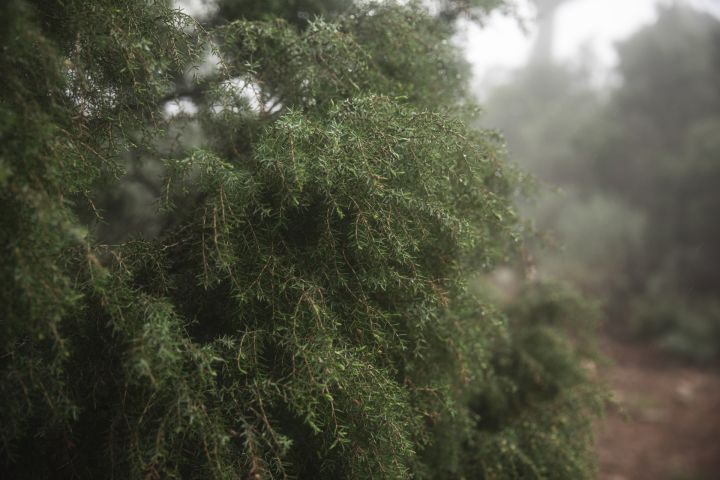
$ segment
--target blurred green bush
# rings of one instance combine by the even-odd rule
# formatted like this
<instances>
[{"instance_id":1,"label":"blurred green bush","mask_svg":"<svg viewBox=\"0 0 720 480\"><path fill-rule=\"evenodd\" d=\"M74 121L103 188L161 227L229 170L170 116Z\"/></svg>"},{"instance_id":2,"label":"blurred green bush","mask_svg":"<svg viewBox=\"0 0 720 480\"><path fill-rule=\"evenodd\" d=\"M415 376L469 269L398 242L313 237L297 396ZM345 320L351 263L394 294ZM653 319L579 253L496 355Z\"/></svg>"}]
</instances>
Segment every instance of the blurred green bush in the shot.
<instances>
[{"instance_id":1,"label":"blurred green bush","mask_svg":"<svg viewBox=\"0 0 720 480\"><path fill-rule=\"evenodd\" d=\"M630 324L630 333L636 339L650 341L679 358L702 364L711 362L720 356L720 301L709 300L693 302L681 297L671 297L661 294L645 296L635 301L631 307Z\"/></svg>"}]
</instances>

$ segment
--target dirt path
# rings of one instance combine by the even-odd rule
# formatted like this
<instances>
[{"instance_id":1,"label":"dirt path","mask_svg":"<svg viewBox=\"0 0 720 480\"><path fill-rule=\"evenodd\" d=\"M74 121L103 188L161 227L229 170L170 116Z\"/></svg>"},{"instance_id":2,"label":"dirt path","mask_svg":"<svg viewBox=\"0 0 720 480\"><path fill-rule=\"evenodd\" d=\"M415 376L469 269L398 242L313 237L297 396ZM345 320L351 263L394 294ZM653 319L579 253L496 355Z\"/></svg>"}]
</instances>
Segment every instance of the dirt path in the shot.
<instances>
[{"instance_id":1,"label":"dirt path","mask_svg":"<svg viewBox=\"0 0 720 480\"><path fill-rule=\"evenodd\" d=\"M720 371L702 370L670 362L651 347L625 344L605 339L603 349L615 364L606 367L607 379L623 412L613 409L597 427L601 480L720 480Z\"/></svg>"}]
</instances>

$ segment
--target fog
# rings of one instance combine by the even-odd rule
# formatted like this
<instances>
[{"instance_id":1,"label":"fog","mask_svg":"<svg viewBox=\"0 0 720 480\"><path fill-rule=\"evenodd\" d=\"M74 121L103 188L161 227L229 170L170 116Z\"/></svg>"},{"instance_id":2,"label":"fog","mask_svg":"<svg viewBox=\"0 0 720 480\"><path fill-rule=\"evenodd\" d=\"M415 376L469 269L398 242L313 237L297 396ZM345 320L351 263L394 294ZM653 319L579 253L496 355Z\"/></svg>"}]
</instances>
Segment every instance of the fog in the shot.
<instances>
[{"instance_id":1,"label":"fog","mask_svg":"<svg viewBox=\"0 0 720 480\"><path fill-rule=\"evenodd\" d=\"M720 31L717 2L612 2L581 0L545 3L538 13L526 8L520 13L531 20L524 35L516 18L493 19L486 34L469 28L465 33L470 61L476 60L477 91L485 106L482 127L500 129L506 140L509 157L535 176L538 193L525 201L523 209L533 228L529 255L540 278L568 280L602 302L607 317L603 325L617 369L611 380L619 397L638 396L634 401L660 406L652 420L643 419L650 407L624 407L648 428L612 422L601 444L602 471L613 478L702 478L704 452L717 450L717 437L707 438L708 425L717 425L717 418L698 416L700 424L691 424L684 409L670 406L692 384L687 409L704 410L696 386L712 384L713 379L692 376L715 364L720 353L720 226L717 213L720 207ZM666 359L700 368L663 377L657 362ZM704 442L690 442L686 450L668 445L704 435ZM650 442L654 447L629 447ZM646 366L636 367L640 357Z\"/></svg>"},{"instance_id":2,"label":"fog","mask_svg":"<svg viewBox=\"0 0 720 480\"><path fill-rule=\"evenodd\" d=\"M555 57L562 62L590 66L593 70L595 84L603 88L607 87L606 83L616 81L615 71L618 60L616 44L626 38L642 26L654 22L657 18L658 7L672 3L690 7L720 16L720 2L713 0L631 0L572 0L560 3L555 13L555 22L553 48ZM538 11L532 0L517 0L514 16L495 11L484 25L469 21L461 22L457 41L465 48L466 57L473 67L478 94L483 98L494 85L507 79L513 70L521 67L527 62L538 34Z\"/></svg>"}]
</instances>

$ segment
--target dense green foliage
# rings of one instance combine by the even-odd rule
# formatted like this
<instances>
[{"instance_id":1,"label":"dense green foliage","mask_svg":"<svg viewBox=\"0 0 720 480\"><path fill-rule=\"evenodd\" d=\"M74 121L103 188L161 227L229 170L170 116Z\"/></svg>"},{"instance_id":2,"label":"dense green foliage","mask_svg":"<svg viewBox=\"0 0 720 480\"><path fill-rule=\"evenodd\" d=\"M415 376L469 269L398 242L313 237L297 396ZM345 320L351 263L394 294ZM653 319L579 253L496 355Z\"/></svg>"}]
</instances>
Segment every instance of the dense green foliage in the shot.
<instances>
[{"instance_id":1,"label":"dense green foliage","mask_svg":"<svg viewBox=\"0 0 720 480\"><path fill-rule=\"evenodd\" d=\"M467 278L508 258L518 246L518 226L512 203L517 176L502 158L499 138L463 124L474 109L465 93L464 65L450 43L451 25L417 6L387 3L345 8L339 17L301 22L289 13L247 5L253 19L208 19L211 31L163 3L134 0L67 0L53 3L13 0L2 5L3 87L0 91L2 292L0 386L2 475L6 478L542 478L588 478L593 472L588 408L596 404L597 391L578 361L585 354L556 321L566 317L552 290L532 299L531 305L504 313L466 291ZM135 221L107 209L138 163L158 175L157 213L144 216L143 235L116 234ZM162 116L169 103L190 99L197 112ZM192 78L187 69L204 61L211 49L219 65Z\"/></svg>"}]
</instances>

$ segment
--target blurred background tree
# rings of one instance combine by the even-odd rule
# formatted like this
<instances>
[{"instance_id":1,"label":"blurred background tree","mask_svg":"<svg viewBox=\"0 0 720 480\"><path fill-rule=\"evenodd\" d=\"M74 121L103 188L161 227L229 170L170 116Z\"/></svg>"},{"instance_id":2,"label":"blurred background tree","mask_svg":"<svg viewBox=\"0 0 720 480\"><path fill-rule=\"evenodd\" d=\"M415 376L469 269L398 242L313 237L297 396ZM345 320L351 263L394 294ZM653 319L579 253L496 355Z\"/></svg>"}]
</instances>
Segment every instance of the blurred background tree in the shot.
<instances>
[{"instance_id":1,"label":"blurred background tree","mask_svg":"<svg viewBox=\"0 0 720 480\"><path fill-rule=\"evenodd\" d=\"M561 187L562 192L532 204L527 211L542 230L556 233L551 241L565 246L563 254L535 252L549 274L570 279L606 298L613 328L654 339L687 357L708 360L719 354L720 338L715 303L720 283L717 252L718 226L712 219L720 197L716 187L718 180L717 122L719 117L720 23L714 16L681 5L659 6L658 19L619 44L619 83L605 95L594 89L586 68L568 66L547 58L538 60L537 54L507 85L497 88L489 97L484 125L498 125L506 134L511 155L549 184ZM540 28L539 43L549 37Z\"/></svg>"},{"instance_id":2,"label":"blurred background tree","mask_svg":"<svg viewBox=\"0 0 720 480\"><path fill-rule=\"evenodd\" d=\"M596 138L588 135L589 157L597 184L602 191L616 195L633 208L643 212L646 224L642 247L637 251L638 261L627 267L632 279L632 293L647 296L641 303L675 311L649 313L640 305L635 329L660 336L661 342L688 355L708 360L720 353L720 323L716 307L706 305L716 301L720 292L720 273L716 267L720 258L716 246L720 238L720 226L712 219L720 201L720 152L717 148L720 97L720 22L710 15L679 6L661 8L656 24L643 29L619 46L622 85L612 97L603 118L595 128Z\"/></svg>"}]
</instances>

